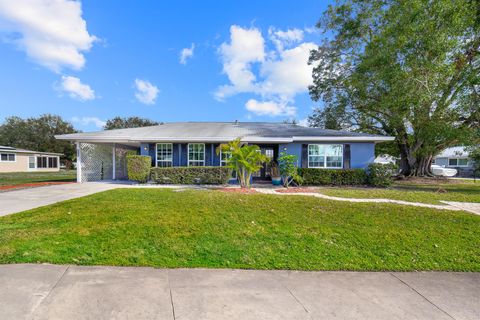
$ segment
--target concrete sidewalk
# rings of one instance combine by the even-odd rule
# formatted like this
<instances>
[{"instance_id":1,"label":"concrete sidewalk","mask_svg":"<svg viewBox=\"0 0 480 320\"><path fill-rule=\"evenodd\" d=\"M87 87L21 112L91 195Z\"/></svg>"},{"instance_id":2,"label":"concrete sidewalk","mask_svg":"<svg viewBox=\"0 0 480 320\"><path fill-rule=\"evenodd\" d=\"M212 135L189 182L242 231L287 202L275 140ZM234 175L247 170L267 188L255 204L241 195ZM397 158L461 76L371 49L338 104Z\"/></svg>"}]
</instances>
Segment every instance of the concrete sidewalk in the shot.
<instances>
[{"instance_id":1,"label":"concrete sidewalk","mask_svg":"<svg viewBox=\"0 0 480 320\"><path fill-rule=\"evenodd\" d=\"M480 273L398 273L320 272L266 271L213 269L168 269L39 265L0 265L0 319L243 319L454 319L480 319Z\"/></svg>"}]
</instances>

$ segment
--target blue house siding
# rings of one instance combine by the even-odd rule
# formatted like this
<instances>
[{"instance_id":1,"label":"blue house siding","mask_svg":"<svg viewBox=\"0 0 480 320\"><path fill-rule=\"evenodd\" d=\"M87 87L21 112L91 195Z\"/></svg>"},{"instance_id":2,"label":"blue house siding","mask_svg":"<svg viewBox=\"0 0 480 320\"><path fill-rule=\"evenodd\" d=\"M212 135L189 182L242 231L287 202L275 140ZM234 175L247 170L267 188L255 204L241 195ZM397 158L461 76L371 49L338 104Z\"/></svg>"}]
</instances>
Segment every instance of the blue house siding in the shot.
<instances>
[{"instance_id":1,"label":"blue house siding","mask_svg":"<svg viewBox=\"0 0 480 320\"><path fill-rule=\"evenodd\" d=\"M375 143L341 143L344 144L350 144L351 160L351 168L360 168L365 169L368 165L374 161L375 157ZM297 156L298 160L297 166L301 168L302 160L302 144L338 144L338 142L310 142L306 141L306 142L297 143L279 144L279 151L282 152L286 151L288 154L292 154Z\"/></svg>"},{"instance_id":2,"label":"blue house siding","mask_svg":"<svg viewBox=\"0 0 480 320\"><path fill-rule=\"evenodd\" d=\"M375 160L375 143L354 143L343 143L346 144L350 144L351 160L351 168L360 168L364 169ZM188 143L173 143L173 166L188 166ZM307 142L279 144L279 153L286 152L297 156L297 166L301 168L302 160L302 144L313 144L318 142ZM220 166L220 155L216 155L216 149L219 144L209 143L205 143L205 166ZM152 157L152 165L155 166L156 143L141 143L140 154L150 156ZM338 144L338 142L322 142L322 144Z\"/></svg>"},{"instance_id":3,"label":"blue house siding","mask_svg":"<svg viewBox=\"0 0 480 320\"><path fill-rule=\"evenodd\" d=\"M351 157L351 168L359 168L366 169L370 163L373 163L375 158L375 143L350 143Z\"/></svg>"},{"instance_id":4,"label":"blue house siding","mask_svg":"<svg viewBox=\"0 0 480 320\"><path fill-rule=\"evenodd\" d=\"M302 143L290 143L286 144L280 144L279 147L279 153L286 152L287 154L291 154L297 156L297 167L301 167L302 161Z\"/></svg>"}]
</instances>

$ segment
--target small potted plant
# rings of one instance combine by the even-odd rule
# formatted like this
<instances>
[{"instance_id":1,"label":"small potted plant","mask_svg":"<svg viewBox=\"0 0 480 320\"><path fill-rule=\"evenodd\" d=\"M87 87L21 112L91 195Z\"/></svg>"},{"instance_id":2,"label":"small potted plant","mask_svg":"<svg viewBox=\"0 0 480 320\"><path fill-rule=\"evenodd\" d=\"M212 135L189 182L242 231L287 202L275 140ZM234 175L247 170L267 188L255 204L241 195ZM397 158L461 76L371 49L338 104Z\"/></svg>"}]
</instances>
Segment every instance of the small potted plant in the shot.
<instances>
[{"instance_id":1,"label":"small potted plant","mask_svg":"<svg viewBox=\"0 0 480 320\"><path fill-rule=\"evenodd\" d=\"M273 186L274 185L282 185L282 180L278 164L276 161L271 161L270 166L270 174Z\"/></svg>"}]
</instances>

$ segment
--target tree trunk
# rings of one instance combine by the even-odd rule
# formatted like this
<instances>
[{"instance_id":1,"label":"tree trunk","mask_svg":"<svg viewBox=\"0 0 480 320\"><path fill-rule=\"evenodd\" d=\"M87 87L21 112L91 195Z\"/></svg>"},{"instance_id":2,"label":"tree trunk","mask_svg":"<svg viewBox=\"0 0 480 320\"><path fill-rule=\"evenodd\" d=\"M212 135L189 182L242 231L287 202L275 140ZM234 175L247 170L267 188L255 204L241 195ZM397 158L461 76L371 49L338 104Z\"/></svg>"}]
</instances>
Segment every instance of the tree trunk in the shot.
<instances>
[{"instance_id":1,"label":"tree trunk","mask_svg":"<svg viewBox=\"0 0 480 320\"><path fill-rule=\"evenodd\" d=\"M418 153L419 148L412 150L412 147L404 143L399 143L398 145L400 152L400 173L406 176L418 176L423 177L427 176L432 177L431 166L433 155L419 156L415 155L415 153Z\"/></svg>"}]
</instances>

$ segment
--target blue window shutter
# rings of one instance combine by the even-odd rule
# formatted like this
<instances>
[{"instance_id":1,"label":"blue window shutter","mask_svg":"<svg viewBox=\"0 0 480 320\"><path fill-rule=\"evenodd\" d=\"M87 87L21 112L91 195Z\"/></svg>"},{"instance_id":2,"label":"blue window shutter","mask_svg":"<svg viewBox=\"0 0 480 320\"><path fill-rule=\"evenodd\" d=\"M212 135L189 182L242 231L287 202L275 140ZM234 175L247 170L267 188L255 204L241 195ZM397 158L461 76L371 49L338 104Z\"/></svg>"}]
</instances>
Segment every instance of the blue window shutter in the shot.
<instances>
[{"instance_id":1,"label":"blue window shutter","mask_svg":"<svg viewBox=\"0 0 480 320\"><path fill-rule=\"evenodd\" d=\"M346 169L350 169L351 167L351 153L350 144L345 144L344 147L344 153L343 157L344 161L343 168Z\"/></svg>"},{"instance_id":2,"label":"blue window shutter","mask_svg":"<svg viewBox=\"0 0 480 320\"><path fill-rule=\"evenodd\" d=\"M303 168L307 168L308 166L308 144L302 144L301 155L301 167Z\"/></svg>"}]
</instances>

